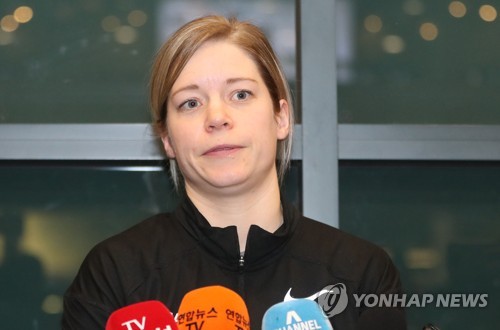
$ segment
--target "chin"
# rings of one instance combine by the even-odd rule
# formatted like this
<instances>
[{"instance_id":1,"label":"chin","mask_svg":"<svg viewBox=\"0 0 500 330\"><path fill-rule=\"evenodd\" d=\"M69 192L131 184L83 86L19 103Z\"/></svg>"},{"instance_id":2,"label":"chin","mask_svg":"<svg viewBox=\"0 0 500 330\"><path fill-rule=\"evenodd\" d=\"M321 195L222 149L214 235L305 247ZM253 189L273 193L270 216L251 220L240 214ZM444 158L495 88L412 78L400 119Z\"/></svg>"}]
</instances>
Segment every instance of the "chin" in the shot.
<instances>
[{"instance_id":1,"label":"chin","mask_svg":"<svg viewBox=\"0 0 500 330\"><path fill-rule=\"evenodd\" d=\"M245 180L233 178L227 178L229 179L225 179L209 180L209 181L213 187L220 188L229 188L238 186L244 183L246 181Z\"/></svg>"},{"instance_id":2,"label":"chin","mask_svg":"<svg viewBox=\"0 0 500 330\"><path fill-rule=\"evenodd\" d=\"M213 187L220 188L227 188L239 186L243 184L248 181L249 176L241 173L231 173L225 172L227 173L220 173L217 175L213 175L207 178L206 177L206 181L210 183Z\"/></svg>"}]
</instances>

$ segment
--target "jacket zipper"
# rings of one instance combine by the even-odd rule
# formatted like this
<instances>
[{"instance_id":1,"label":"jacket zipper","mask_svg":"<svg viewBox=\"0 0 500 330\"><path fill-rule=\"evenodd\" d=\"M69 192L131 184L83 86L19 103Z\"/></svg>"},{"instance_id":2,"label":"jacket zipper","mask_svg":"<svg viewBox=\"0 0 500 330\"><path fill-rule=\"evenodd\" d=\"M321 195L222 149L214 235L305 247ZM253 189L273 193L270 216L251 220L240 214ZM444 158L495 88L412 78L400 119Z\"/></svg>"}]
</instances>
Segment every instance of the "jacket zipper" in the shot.
<instances>
[{"instance_id":1,"label":"jacket zipper","mask_svg":"<svg viewBox=\"0 0 500 330\"><path fill-rule=\"evenodd\" d=\"M243 294L245 293L244 288L244 269L245 263L244 256L244 252L240 252L240 257L238 263L239 274L238 277L238 288L241 296L244 298L245 295Z\"/></svg>"}]
</instances>

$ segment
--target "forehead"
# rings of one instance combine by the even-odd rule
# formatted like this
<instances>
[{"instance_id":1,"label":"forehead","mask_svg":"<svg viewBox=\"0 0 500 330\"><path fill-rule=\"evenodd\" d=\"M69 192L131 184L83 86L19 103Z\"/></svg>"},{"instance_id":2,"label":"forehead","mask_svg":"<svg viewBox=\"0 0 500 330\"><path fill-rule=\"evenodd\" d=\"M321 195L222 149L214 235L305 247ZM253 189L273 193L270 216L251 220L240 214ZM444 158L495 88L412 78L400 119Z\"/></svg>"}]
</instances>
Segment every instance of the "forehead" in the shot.
<instances>
[{"instance_id":1,"label":"forehead","mask_svg":"<svg viewBox=\"0 0 500 330\"><path fill-rule=\"evenodd\" d=\"M207 79L211 80L226 79L241 77L251 78L255 80L262 81L258 68L252 57L244 50L240 47L228 41L208 41L203 44L193 55L188 61L174 84L174 89L178 84L193 83L197 83L201 80Z\"/></svg>"}]
</instances>

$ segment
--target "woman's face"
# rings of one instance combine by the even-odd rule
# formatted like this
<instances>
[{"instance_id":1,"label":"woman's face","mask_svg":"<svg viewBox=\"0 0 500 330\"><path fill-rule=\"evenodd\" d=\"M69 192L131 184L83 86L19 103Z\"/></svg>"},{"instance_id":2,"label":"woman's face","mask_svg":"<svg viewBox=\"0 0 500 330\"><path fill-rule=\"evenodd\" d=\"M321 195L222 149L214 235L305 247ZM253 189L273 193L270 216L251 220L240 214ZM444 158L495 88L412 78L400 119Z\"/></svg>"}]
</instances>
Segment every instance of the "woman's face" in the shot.
<instances>
[{"instance_id":1,"label":"woman's face","mask_svg":"<svg viewBox=\"0 0 500 330\"><path fill-rule=\"evenodd\" d=\"M276 178L275 162L277 141L287 137L289 130L288 115L288 105L285 100L280 100L280 108L278 112L274 112L272 99L255 63L242 49L226 41L210 41L201 46L188 62L171 89L167 106L167 135L162 138L168 157L176 159L185 180L187 192L194 189L200 192L225 192L232 194L242 191L255 191L258 185L273 183Z\"/></svg>"}]
</instances>

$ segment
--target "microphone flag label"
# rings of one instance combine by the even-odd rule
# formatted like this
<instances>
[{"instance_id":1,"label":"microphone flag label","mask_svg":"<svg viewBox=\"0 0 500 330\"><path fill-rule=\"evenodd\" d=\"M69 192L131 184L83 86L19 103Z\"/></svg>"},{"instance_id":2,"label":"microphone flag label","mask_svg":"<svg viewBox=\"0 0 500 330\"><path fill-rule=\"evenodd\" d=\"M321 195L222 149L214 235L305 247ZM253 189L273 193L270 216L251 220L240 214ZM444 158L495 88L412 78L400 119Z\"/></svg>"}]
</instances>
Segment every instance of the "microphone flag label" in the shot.
<instances>
[{"instance_id":1,"label":"microphone flag label","mask_svg":"<svg viewBox=\"0 0 500 330\"><path fill-rule=\"evenodd\" d=\"M132 330L137 329L144 330L146 326L146 317L144 316L143 315L142 320L140 323L137 319L130 320L122 323L122 326L124 326L128 329L126 330ZM133 324L137 327L133 327L132 325Z\"/></svg>"},{"instance_id":2,"label":"microphone flag label","mask_svg":"<svg viewBox=\"0 0 500 330\"><path fill-rule=\"evenodd\" d=\"M250 319L246 305L242 298L235 292L225 287L216 285L214 286L209 286L196 289L189 292L185 295L181 302L176 318L179 330L220 330L225 329L250 330Z\"/></svg>"},{"instance_id":3,"label":"microphone flag label","mask_svg":"<svg viewBox=\"0 0 500 330\"><path fill-rule=\"evenodd\" d=\"M106 325L105 330L178 330L178 329L173 316L169 309L162 303L156 300L150 300L128 305L113 312L108 319Z\"/></svg>"},{"instance_id":4,"label":"microphone flag label","mask_svg":"<svg viewBox=\"0 0 500 330\"><path fill-rule=\"evenodd\" d=\"M306 330L316 330L320 329L325 330L332 330L332 327L329 321L318 304L314 301L306 299L295 299L276 304L267 310L264 316L262 326L262 330L293 330L297 329Z\"/></svg>"}]
</instances>

